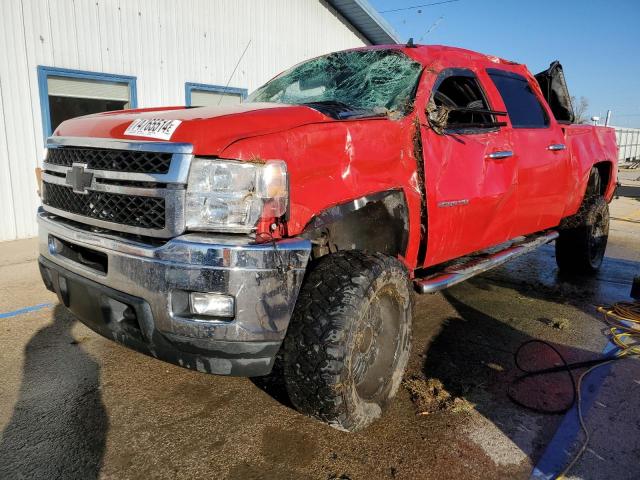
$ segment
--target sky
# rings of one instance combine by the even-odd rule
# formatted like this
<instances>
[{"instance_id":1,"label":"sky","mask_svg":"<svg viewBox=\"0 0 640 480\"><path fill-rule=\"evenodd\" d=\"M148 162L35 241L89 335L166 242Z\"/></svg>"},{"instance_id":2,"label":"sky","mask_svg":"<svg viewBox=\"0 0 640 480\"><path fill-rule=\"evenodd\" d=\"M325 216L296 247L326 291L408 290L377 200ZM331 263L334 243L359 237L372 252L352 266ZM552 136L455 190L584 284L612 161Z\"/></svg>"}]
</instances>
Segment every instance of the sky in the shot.
<instances>
[{"instance_id":1,"label":"sky","mask_svg":"<svg viewBox=\"0 0 640 480\"><path fill-rule=\"evenodd\" d=\"M588 115L604 118L608 109L612 110L611 124L615 126L640 127L640 0L538 0L534 2L519 0L463 0L395 12L384 11L443 1L439 0L369 0L372 4L395 29L403 41L413 36L415 43L457 46L526 64L533 73L545 70L550 62L557 59L562 63L570 93L578 98L584 95L589 101Z\"/></svg>"}]
</instances>

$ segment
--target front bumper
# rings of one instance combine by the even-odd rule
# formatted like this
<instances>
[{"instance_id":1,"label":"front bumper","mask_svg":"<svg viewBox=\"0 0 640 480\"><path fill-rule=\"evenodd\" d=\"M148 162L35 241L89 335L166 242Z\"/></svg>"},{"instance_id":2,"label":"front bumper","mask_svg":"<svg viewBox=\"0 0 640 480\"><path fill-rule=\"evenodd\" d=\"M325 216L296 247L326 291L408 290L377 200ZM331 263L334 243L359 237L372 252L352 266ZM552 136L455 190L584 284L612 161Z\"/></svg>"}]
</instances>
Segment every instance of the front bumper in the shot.
<instances>
[{"instance_id":1,"label":"front bumper","mask_svg":"<svg viewBox=\"0 0 640 480\"><path fill-rule=\"evenodd\" d=\"M310 242L303 239L289 239L267 244L250 244L248 239L230 236L189 234L178 237L158 246L152 246L108 235L88 232L59 217L40 211L38 215L41 271L44 283L58 295L59 300L85 324L102 335L139 351L181 366L209 373L247 376L268 375L285 334L304 274L311 247ZM190 291L223 293L234 296L236 310L234 319L202 319L185 312L184 299ZM93 268L91 262L82 262L83 255L68 255L55 239L86 254L96 252L104 259L106 273Z\"/></svg>"}]
</instances>

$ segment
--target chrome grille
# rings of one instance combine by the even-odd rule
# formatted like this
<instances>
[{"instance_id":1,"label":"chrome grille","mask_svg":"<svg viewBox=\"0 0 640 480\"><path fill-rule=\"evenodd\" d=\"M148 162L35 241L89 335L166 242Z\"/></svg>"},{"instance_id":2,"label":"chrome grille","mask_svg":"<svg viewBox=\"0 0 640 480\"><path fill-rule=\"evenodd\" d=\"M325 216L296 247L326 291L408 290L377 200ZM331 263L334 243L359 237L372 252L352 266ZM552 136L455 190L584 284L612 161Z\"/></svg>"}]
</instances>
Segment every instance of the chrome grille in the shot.
<instances>
[{"instance_id":1,"label":"chrome grille","mask_svg":"<svg viewBox=\"0 0 640 480\"><path fill-rule=\"evenodd\" d=\"M88 169L138 173L168 173L170 165L172 154L164 152L136 151L112 149L88 148L65 147L50 149L47 156L46 163L54 165L71 167L75 163L85 164Z\"/></svg>"},{"instance_id":2,"label":"chrome grille","mask_svg":"<svg viewBox=\"0 0 640 480\"><path fill-rule=\"evenodd\" d=\"M50 137L47 142L48 154L43 164L43 209L51 213L75 221L103 229L149 237L170 238L180 235L185 231L185 211L186 187L193 148L192 144L151 141L133 141L114 139L75 137Z\"/></svg>"},{"instance_id":3,"label":"chrome grille","mask_svg":"<svg viewBox=\"0 0 640 480\"><path fill-rule=\"evenodd\" d=\"M76 193L69 187L43 182L43 204L64 211L104 221L120 224L152 229L165 229L165 200L161 198L142 196L124 195L98 191L90 191L86 194Z\"/></svg>"}]
</instances>

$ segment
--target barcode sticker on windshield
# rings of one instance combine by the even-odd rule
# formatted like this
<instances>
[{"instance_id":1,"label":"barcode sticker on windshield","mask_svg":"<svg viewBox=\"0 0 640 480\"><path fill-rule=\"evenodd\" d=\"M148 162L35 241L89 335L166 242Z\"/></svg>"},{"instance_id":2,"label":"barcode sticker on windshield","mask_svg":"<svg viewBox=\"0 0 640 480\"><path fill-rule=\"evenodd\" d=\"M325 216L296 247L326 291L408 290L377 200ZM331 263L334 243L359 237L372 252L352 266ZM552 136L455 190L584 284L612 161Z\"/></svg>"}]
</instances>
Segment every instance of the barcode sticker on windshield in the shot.
<instances>
[{"instance_id":1,"label":"barcode sticker on windshield","mask_svg":"<svg viewBox=\"0 0 640 480\"><path fill-rule=\"evenodd\" d=\"M136 119L127 128L124 133L125 135L140 136L165 140L169 140L174 132L181 123L181 120L149 119Z\"/></svg>"}]
</instances>

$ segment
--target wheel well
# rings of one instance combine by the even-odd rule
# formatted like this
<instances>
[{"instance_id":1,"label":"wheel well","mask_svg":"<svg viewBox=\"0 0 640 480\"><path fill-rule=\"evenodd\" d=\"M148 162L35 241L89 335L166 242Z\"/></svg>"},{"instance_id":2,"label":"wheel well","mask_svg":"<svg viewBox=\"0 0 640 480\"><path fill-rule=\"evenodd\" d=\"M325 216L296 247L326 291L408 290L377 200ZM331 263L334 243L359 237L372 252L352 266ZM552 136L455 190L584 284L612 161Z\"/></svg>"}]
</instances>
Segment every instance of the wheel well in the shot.
<instances>
[{"instance_id":1,"label":"wheel well","mask_svg":"<svg viewBox=\"0 0 640 480\"><path fill-rule=\"evenodd\" d=\"M391 190L358 198L329 208L313 218L308 224L302 236L311 240L313 244L312 253L313 258L318 258L330 253L347 250L359 250L372 253L378 252L393 256L404 255L408 241L408 211L404 194L401 190Z\"/></svg>"},{"instance_id":2,"label":"wheel well","mask_svg":"<svg viewBox=\"0 0 640 480\"><path fill-rule=\"evenodd\" d=\"M597 170L600 176L601 181L600 184L600 191L596 193L604 195L610 180L611 176L611 171L612 167L610 162L605 161L594 164L593 168Z\"/></svg>"}]
</instances>

